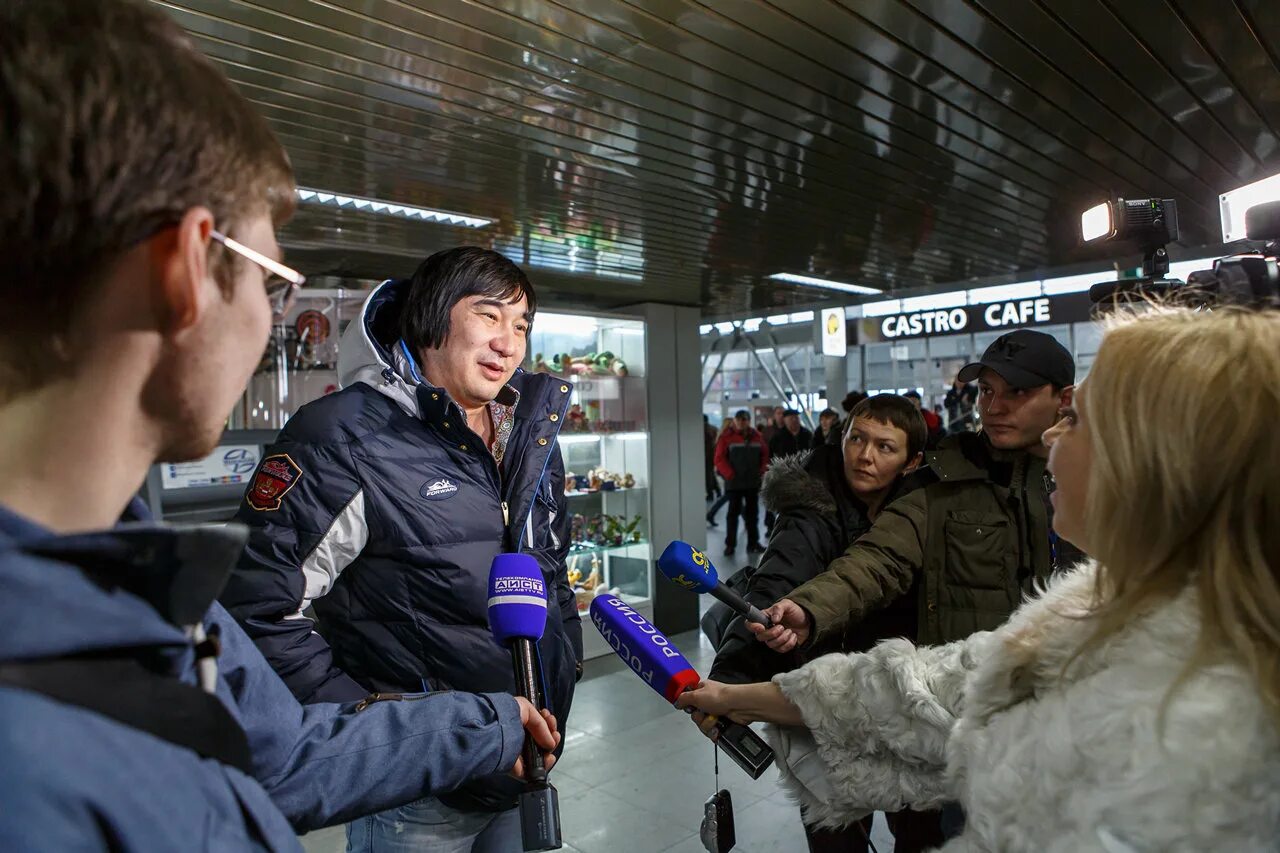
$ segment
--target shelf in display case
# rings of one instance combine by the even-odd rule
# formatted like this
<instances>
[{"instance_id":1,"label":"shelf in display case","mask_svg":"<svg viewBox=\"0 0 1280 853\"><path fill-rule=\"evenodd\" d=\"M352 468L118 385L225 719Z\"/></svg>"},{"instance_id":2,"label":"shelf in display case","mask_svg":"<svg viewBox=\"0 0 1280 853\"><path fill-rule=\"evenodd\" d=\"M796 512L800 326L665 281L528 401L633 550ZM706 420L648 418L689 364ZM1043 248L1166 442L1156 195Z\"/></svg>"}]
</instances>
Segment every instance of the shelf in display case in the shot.
<instances>
[{"instance_id":1,"label":"shelf in display case","mask_svg":"<svg viewBox=\"0 0 1280 853\"><path fill-rule=\"evenodd\" d=\"M558 438L562 444L590 443L606 438L625 441L647 440L649 436L648 432L634 431L627 431L623 432L598 432L561 432Z\"/></svg>"},{"instance_id":2,"label":"shelf in display case","mask_svg":"<svg viewBox=\"0 0 1280 853\"><path fill-rule=\"evenodd\" d=\"M593 545L576 548L572 542L567 557L573 557L586 556L620 552L628 549L650 545L649 540L626 542L619 545Z\"/></svg>"},{"instance_id":3,"label":"shelf in display case","mask_svg":"<svg viewBox=\"0 0 1280 853\"><path fill-rule=\"evenodd\" d=\"M628 488L602 489L580 490L565 492L566 498L578 498L596 495L604 495L646 491L648 486L637 486Z\"/></svg>"}]
</instances>

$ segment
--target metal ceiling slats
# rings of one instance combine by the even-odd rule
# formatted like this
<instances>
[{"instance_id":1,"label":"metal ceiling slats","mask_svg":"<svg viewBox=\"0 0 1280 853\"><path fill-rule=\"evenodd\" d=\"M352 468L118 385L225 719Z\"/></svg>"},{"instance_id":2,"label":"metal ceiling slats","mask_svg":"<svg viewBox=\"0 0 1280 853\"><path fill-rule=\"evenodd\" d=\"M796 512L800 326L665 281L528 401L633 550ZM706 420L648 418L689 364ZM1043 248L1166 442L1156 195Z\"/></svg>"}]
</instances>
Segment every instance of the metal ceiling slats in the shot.
<instances>
[{"instance_id":1,"label":"metal ceiling slats","mask_svg":"<svg viewBox=\"0 0 1280 853\"><path fill-rule=\"evenodd\" d=\"M1112 124L1125 122L1148 138L1159 137L1165 149L1189 171L1198 175L1204 187L1228 178L1242 152L1168 73L1145 52L1132 50L1133 38L1103 4L1092 2L1063 3L1057 18L1035 3L1016 0L980 0L985 9L1025 43L1037 45L1045 61L1070 78L1113 113ZM1141 91L1160 91L1163 103L1155 103L1141 96ZM1149 11L1159 2L1143 3ZM1165 188L1152 186L1152 193Z\"/></svg>"},{"instance_id":2,"label":"metal ceiling slats","mask_svg":"<svg viewBox=\"0 0 1280 853\"><path fill-rule=\"evenodd\" d=\"M549 298L609 306L650 299L702 305L707 313L770 312L844 297L766 280L772 271L805 271L910 295L977 279L1030 276L1055 265L1107 257L1108 249L1080 248L1073 233L1081 204L1110 195L1170 194L1179 200L1185 247L1206 253L1217 238L1216 193L1280 169L1280 3L1270 0L626 0L152 0L167 8L266 115L294 160L300 182L324 189L491 217L495 224L479 230L304 205L280 239L306 272L372 279L409 272L428 252L479 240L524 261Z\"/></svg>"},{"instance_id":3,"label":"metal ceiling slats","mask_svg":"<svg viewBox=\"0 0 1280 853\"><path fill-rule=\"evenodd\" d=\"M1131 4L1113 3L1114 12L1143 43L1156 62L1193 97L1199 109L1190 114L1200 114L1216 124L1217 133L1225 135L1240 153L1250 158L1247 163L1233 164L1230 170L1237 177L1254 175L1259 164L1247 140L1256 139L1265 131L1265 124L1247 99L1239 96L1231 82L1187 26L1181 15L1171 7L1171 0L1163 0L1136 16ZM1228 5L1222 4L1218 14L1239 28L1241 22Z\"/></svg>"},{"instance_id":4,"label":"metal ceiling slats","mask_svg":"<svg viewBox=\"0 0 1280 853\"><path fill-rule=\"evenodd\" d=\"M951 71L974 85L1001 93L1006 102L1028 120L1054 128L1057 136L1086 154L1108 162L1134 186L1160 178L1164 172L1172 173L1178 183L1198 186L1200 180L1185 168L1170 164L1166 154L1155 149L1140 135L1116 126L1115 117L1081 94L1080 88L1039 62L1036 57L1007 34L989 29L986 20L964 4L940 0L929 5L910 0L873 2L866 5L839 0L843 5L866 12L887 12L884 23L896 27L895 33L918 49L923 47ZM975 40L978 46L962 39L962 35Z\"/></svg>"},{"instance_id":5,"label":"metal ceiling slats","mask_svg":"<svg viewBox=\"0 0 1280 853\"><path fill-rule=\"evenodd\" d=\"M234 50L233 46L217 43L210 43L204 46L212 55L221 56L229 49ZM990 244L993 250L1004 253L1009 251L1010 244L1005 240L991 240ZM985 241L981 236L975 235L972 238L976 245L982 245ZM270 63L275 60L268 58L259 62L270 70ZM249 57L245 56L240 59L241 63L248 61ZM940 220L939 224L945 228L945 220ZM347 189L352 192L356 191L343 187L338 187L335 189ZM362 188L363 192L368 192L368 188ZM237 76L237 72L232 72L233 76ZM681 185L687 186L682 180ZM457 208L456 203L452 208Z\"/></svg>"}]
</instances>

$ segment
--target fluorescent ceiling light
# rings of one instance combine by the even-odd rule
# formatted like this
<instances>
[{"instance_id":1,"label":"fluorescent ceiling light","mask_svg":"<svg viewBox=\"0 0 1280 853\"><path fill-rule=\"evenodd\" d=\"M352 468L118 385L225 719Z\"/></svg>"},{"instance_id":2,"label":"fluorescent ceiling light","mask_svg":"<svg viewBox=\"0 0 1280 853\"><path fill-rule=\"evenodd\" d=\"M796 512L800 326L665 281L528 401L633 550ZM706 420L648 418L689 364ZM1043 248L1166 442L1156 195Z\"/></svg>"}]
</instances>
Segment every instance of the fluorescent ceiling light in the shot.
<instances>
[{"instance_id":1,"label":"fluorescent ceiling light","mask_svg":"<svg viewBox=\"0 0 1280 853\"><path fill-rule=\"evenodd\" d=\"M747 332L755 332L759 330L763 322L763 318L752 318L742 321L742 329Z\"/></svg>"},{"instance_id":2,"label":"fluorescent ceiling light","mask_svg":"<svg viewBox=\"0 0 1280 853\"><path fill-rule=\"evenodd\" d=\"M733 332L734 328L733 324L729 322L721 322L715 324L715 328L722 334L730 334Z\"/></svg>"},{"instance_id":3,"label":"fluorescent ceiling light","mask_svg":"<svg viewBox=\"0 0 1280 853\"><path fill-rule=\"evenodd\" d=\"M1240 188L1220 195L1220 207L1223 241L1228 243L1246 238L1245 215L1249 208L1262 203L1280 200L1280 173Z\"/></svg>"},{"instance_id":4,"label":"fluorescent ceiling light","mask_svg":"<svg viewBox=\"0 0 1280 853\"><path fill-rule=\"evenodd\" d=\"M710 333L715 327L710 324L704 324L699 326L699 335L706 335Z\"/></svg>"},{"instance_id":5,"label":"fluorescent ceiling light","mask_svg":"<svg viewBox=\"0 0 1280 853\"><path fill-rule=\"evenodd\" d=\"M885 316L901 312L901 300L894 299L868 303L862 305L863 316L868 317Z\"/></svg>"},{"instance_id":6,"label":"fluorescent ceiling light","mask_svg":"<svg viewBox=\"0 0 1280 853\"><path fill-rule=\"evenodd\" d=\"M814 320L814 312L810 310L807 311L792 313L789 318L792 323L807 322Z\"/></svg>"},{"instance_id":7,"label":"fluorescent ceiling light","mask_svg":"<svg viewBox=\"0 0 1280 853\"><path fill-rule=\"evenodd\" d=\"M865 286L840 282L803 275L788 273L775 273L768 276L769 279L795 284L856 294L872 295L882 293L882 290Z\"/></svg>"},{"instance_id":8,"label":"fluorescent ceiling light","mask_svg":"<svg viewBox=\"0 0 1280 853\"><path fill-rule=\"evenodd\" d=\"M1027 299L1038 297L1042 294L1041 281L1032 281L974 289L968 291L970 303L975 305L1012 300Z\"/></svg>"},{"instance_id":9,"label":"fluorescent ceiling light","mask_svg":"<svg viewBox=\"0 0 1280 853\"><path fill-rule=\"evenodd\" d=\"M1097 273L1062 277L1047 279L1042 282L1043 293L1047 296L1061 295L1088 291L1092 285L1115 279L1115 271L1101 271Z\"/></svg>"},{"instance_id":10,"label":"fluorescent ceiling light","mask_svg":"<svg viewBox=\"0 0 1280 853\"><path fill-rule=\"evenodd\" d=\"M791 323L789 315L785 314L780 315L774 315L764 318L769 324L776 326Z\"/></svg>"},{"instance_id":11,"label":"fluorescent ceiling light","mask_svg":"<svg viewBox=\"0 0 1280 853\"><path fill-rule=\"evenodd\" d=\"M383 200L341 195L317 190L299 187L297 191L297 196L301 202L326 206L359 210L410 219L476 228L484 227L491 224L495 220L459 213L399 204Z\"/></svg>"},{"instance_id":12,"label":"fluorescent ceiling light","mask_svg":"<svg viewBox=\"0 0 1280 853\"><path fill-rule=\"evenodd\" d=\"M953 291L944 293L905 298L901 302L901 312L911 312L961 307L967 304L967 295L965 291Z\"/></svg>"}]
</instances>

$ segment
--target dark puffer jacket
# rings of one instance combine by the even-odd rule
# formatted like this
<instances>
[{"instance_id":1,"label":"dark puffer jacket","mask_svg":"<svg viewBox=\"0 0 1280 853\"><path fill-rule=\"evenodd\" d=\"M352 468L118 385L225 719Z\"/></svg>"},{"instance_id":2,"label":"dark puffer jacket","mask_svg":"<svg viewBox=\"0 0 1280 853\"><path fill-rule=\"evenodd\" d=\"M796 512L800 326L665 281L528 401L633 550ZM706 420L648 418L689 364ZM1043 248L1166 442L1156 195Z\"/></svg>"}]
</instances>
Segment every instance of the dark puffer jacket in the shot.
<instances>
[{"instance_id":1,"label":"dark puffer jacket","mask_svg":"<svg viewBox=\"0 0 1280 853\"><path fill-rule=\"evenodd\" d=\"M751 570L743 596L751 603L764 609L819 574L871 525L862 506L844 479L842 449L835 445L825 445L808 452L777 459L764 478L762 493L766 506L778 515L766 550L757 569ZM838 634L804 650L780 656L750 635L741 617L734 618L722 639L711 672L712 679L732 683L745 683L769 680L773 675L795 669L808 660L828 653L865 651L883 639L898 637L916 639L915 606L908 596ZM909 493L932 476L923 470L901 480L890 500Z\"/></svg>"},{"instance_id":2,"label":"dark puffer jacket","mask_svg":"<svg viewBox=\"0 0 1280 853\"><path fill-rule=\"evenodd\" d=\"M581 649L581 625L563 564L569 541L558 433L568 406L570 386L555 376L517 372L501 399L518 403L501 473L494 458L443 389L427 385L396 340L403 285L387 281L367 299L362 322L353 322L344 336L339 369L344 389L302 407L267 451L237 516L251 529L249 544L221 599L297 697L304 702L357 700L372 692L438 691L513 692L511 655L492 639L487 618L487 580L492 558L503 551L524 551L539 560L546 583L550 607L540 648L548 705L563 728L569 711ZM520 783L497 774L443 799L456 807L491 810L511 807ZM319 635L302 612L310 605L319 619Z\"/></svg>"}]
</instances>

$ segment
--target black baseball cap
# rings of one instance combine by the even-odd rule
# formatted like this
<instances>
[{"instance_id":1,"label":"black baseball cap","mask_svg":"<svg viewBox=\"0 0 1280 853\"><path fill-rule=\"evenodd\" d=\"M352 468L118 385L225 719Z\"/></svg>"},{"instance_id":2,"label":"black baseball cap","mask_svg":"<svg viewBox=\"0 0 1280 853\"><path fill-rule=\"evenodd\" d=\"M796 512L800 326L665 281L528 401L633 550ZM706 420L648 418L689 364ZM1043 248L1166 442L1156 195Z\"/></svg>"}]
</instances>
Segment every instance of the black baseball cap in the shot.
<instances>
[{"instance_id":1,"label":"black baseball cap","mask_svg":"<svg viewBox=\"0 0 1280 853\"><path fill-rule=\"evenodd\" d=\"M750 412L745 409L741 409L736 411L734 415L735 419L739 418L743 418L750 419Z\"/></svg>"},{"instance_id":2,"label":"black baseball cap","mask_svg":"<svg viewBox=\"0 0 1280 853\"><path fill-rule=\"evenodd\" d=\"M799 417L800 413L797 409L789 408L784 411L784 417L789 416L794 416Z\"/></svg>"},{"instance_id":3,"label":"black baseball cap","mask_svg":"<svg viewBox=\"0 0 1280 853\"><path fill-rule=\"evenodd\" d=\"M1050 384L1060 387L1073 385L1075 380L1075 366L1073 357L1053 335L1027 329L1021 329L1001 335L988 347L979 361L965 365L958 373L958 379L966 383L974 381L985 366L997 373L1013 388L1024 389Z\"/></svg>"}]
</instances>

